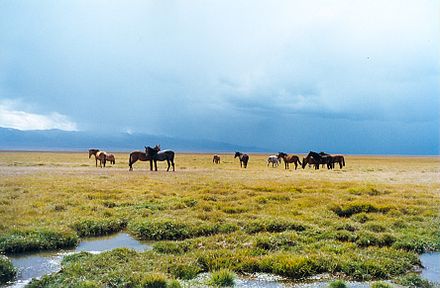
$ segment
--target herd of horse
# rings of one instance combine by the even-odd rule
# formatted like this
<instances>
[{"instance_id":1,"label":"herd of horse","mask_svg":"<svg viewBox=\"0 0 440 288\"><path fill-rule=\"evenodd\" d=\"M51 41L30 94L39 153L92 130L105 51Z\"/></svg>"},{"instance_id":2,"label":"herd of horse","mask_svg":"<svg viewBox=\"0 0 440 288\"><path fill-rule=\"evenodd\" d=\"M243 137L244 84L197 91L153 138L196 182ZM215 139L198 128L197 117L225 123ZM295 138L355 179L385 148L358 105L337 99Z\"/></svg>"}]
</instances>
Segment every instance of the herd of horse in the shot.
<instances>
[{"instance_id":1,"label":"herd of horse","mask_svg":"<svg viewBox=\"0 0 440 288\"><path fill-rule=\"evenodd\" d=\"M299 164L304 169L307 165L315 167L315 169L319 169L321 165L330 169L334 169L336 164L339 164L339 168L342 169L345 165L345 160L343 155L332 155L322 152L318 153L313 151L310 151L307 156L300 161L300 158L296 155L290 155L283 152L279 152L278 155L270 155L267 160L267 166L277 167L283 160L284 162L285 169L289 169L290 162L294 164L296 170ZM145 146L145 151L134 151L129 154L129 171L133 171L133 164L138 161L150 161L150 170L153 171L153 162L154 164L154 170L157 171L157 161L167 161L168 166L166 171L170 171L171 165L174 172L175 170L174 158L175 154L173 150L161 150L159 145L154 146L156 147ZM101 168L105 166L107 161L111 164L115 164L115 157L114 155L98 149L89 149L89 160L93 154L94 155L96 168L99 160ZM235 152L234 158L239 158L241 168L247 168L249 160L249 155L239 152ZM220 164L221 160L219 155L215 154L213 157L213 164Z\"/></svg>"}]
</instances>

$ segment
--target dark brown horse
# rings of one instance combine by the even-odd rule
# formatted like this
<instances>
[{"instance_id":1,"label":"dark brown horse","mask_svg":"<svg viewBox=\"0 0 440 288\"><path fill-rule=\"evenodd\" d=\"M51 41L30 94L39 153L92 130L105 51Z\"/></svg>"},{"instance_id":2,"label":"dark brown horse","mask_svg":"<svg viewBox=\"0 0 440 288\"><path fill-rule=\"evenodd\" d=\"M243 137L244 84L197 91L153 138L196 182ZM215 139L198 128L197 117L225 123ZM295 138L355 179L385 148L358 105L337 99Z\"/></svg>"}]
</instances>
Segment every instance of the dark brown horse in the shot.
<instances>
[{"instance_id":1,"label":"dark brown horse","mask_svg":"<svg viewBox=\"0 0 440 288\"><path fill-rule=\"evenodd\" d=\"M109 163L114 165L115 163L115 156L112 154L107 154L106 157L106 161L111 162Z\"/></svg>"},{"instance_id":2,"label":"dark brown horse","mask_svg":"<svg viewBox=\"0 0 440 288\"><path fill-rule=\"evenodd\" d=\"M168 172L170 168L170 162L173 168L173 171L175 171L175 167L174 158L175 154L174 151L170 150L160 150L160 145L157 145L153 148L149 147L145 147L146 156L151 157L150 164L150 168L152 171L152 161L154 161L155 171L157 171L157 161L164 161L166 160L168 165L167 170Z\"/></svg>"},{"instance_id":3,"label":"dark brown horse","mask_svg":"<svg viewBox=\"0 0 440 288\"><path fill-rule=\"evenodd\" d=\"M106 157L107 153L105 151L101 151L98 149L89 149L89 160L93 154L95 157L95 164L97 168L97 163L99 159L100 162L100 168L105 167L106 163Z\"/></svg>"},{"instance_id":4,"label":"dark brown horse","mask_svg":"<svg viewBox=\"0 0 440 288\"><path fill-rule=\"evenodd\" d=\"M129 160L129 171L132 171L133 169L132 165L139 160L140 161L150 161L152 160L150 156L149 158L146 153L141 151L134 151L130 153ZM150 162L150 168L152 171L152 165Z\"/></svg>"},{"instance_id":5,"label":"dark brown horse","mask_svg":"<svg viewBox=\"0 0 440 288\"><path fill-rule=\"evenodd\" d=\"M335 163L338 163L340 167L341 170L345 165L345 161L344 156L340 155L333 155L323 152L318 153L322 156L326 156L331 157L331 165L333 170L335 167Z\"/></svg>"},{"instance_id":6,"label":"dark brown horse","mask_svg":"<svg viewBox=\"0 0 440 288\"><path fill-rule=\"evenodd\" d=\"M321 155L315 152L311 151L310 151L306 158L303 158L302 168L304 169L306 165L312 162L313 162L314 165L316 170L319 169L319 165L322 164L326 164L328 169L332 169L332 160L331 156L327 155Z\"/></svg>"},{"instance_id":7,"label":"dark brown horse","mask_svg":"<svg viewBox=\"0 0 440 288\"><path fill-rule=\"evenodd\" d=\"M241 153L239 152L235 152L235 154L234 158L237 158L238 157L240 161L240 167L248 168L247 167L247 165L249 160L249 156L246 154Z\"/></svg>"},{"instance_id":8,"label":"dark brown horse","mask_svg":"<svg viewBox=\"0 0 440 288\"><path fill-rule=\"evenodd\" d=\"M218 164L220 163L220 156L216 154L213 156L213 163Z\"/></svg>"},{"instance_id":9,"label":"dark brown horse","mask_svg":"<svg viewBox=\"0 0 440 288\"><path fill-rule=\"evenodd\" d=\"M344 156L340 155L334 155L332 156L333 162L333 169L336 162L337 163L338 163L340 167L341 170L345 165L345 161Z\"/></svg>"},{"instance_id":10,"label":"dark brown horse","mask_svg":"<svg viewBox=\"0 0 440 288\"><path fill-rule=\"evenodd\" d=\"M309 158L307 159L303 157L302 168L303 168L303 170L308 163L309 168L313 166L313 167L317 164L315 160L313 158ZM304 163L305 161L305 165Z\"/></svg>"},{"instance_id":11,"label":"dark brown horse","mask_svg":"<svg viewBox=\"0 0 440 288\"><path fill-rule=\"evenodd\" d=\"M298 156L294 155L289 155L285 153L281 152L279 152L277 158L278 156L278 159L284 159L285 169L289 169L289 163L294 163L295 167L295 171L297 168L299 162L299 165L303 165L302 164Z\"/></svg>"}]
</instances>

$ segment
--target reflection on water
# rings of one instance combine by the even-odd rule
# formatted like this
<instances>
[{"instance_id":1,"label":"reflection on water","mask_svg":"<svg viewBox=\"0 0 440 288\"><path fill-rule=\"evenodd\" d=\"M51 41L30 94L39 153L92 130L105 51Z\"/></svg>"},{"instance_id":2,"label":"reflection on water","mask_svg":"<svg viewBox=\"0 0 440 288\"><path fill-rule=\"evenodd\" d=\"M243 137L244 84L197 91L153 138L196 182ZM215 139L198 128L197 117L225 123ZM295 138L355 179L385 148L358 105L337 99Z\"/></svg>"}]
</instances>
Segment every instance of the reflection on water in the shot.
<instances>
[{"instance_id":1,"label":"reflection on water","mask_svg":"<svg viewBox=\"0 0 440 288\"><path fill-rule=\"evenodd\" d=\"M75 249L58 251L44 252L11 256L10 258L13 264L18 270L16 281L9 287L23 287L33 278L37 278L60 270L63 257L70 254L84 251L92 253L98 253L117 248L129 248L138 251L144 251L152 249L150 245L140 242L125 233L120 233L109 236L90 238L80 242L80 243Z\"/></svg>"}]
</instances>

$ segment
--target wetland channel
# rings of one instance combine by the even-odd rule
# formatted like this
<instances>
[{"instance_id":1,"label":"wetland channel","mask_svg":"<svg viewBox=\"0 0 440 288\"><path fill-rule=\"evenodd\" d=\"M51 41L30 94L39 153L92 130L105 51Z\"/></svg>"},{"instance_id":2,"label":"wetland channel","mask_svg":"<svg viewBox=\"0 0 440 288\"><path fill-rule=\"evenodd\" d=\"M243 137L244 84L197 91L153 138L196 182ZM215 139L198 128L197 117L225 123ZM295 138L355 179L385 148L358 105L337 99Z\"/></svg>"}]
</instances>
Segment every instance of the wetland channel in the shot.
<instances>
[{"instance_id":1,"label":"wetland channel","mask_svg":"<svg viewBox=\"0 0 440 288\"><path fill-rule=\"evenodd\" d=\"M133 249L139 252L151 250L152 246L147 243L136 240L126 233L119 233L108 236L88 238L80 242L78 246L74 249L33 253L26 253L9 256L13 264L17 269L17 276L14 282L10 283L6 287L15 288L24 287L34 278L39 278L44 275L56 272L61 269L61 262L64 256L80 252L99 253L117 248L126 248ZM238 277L235 287L263 287L267 288L284 287L328 287L329 280L312 279L305 283L293 282L278 276L261 273L247 275ZM422 254L420 257L423 267L421 274L422 277L432 282L440 284L440 252ZM210 277L208 273L204 273L192 281L193 286L203 287L204 278ZM348 287L359 288L370 287L371 282L348 282Z\"/></svg>"}]
</instances>

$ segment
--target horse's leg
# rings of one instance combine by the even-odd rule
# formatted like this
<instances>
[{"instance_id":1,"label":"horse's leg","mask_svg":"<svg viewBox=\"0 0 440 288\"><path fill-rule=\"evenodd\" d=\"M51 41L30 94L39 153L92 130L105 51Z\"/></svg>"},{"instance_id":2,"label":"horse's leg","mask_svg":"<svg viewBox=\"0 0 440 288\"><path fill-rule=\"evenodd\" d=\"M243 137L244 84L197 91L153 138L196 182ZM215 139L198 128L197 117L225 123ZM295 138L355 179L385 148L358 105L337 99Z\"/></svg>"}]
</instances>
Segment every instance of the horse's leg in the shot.
<instances>
[{"instance_id":1,"label":"horse's leg","mask_svg":"<svg viewBox=\"0 0 440 288\"><path fill-rule=\"evenodd\" d=\"M154 163L155 171L157 171L157 160L154 160Z\"/></svg>"},{"instance_id":2,"label":"horse's leg","mask_svg":"<svg viewBox=\"0 0 440 288\"><path fill-rule=\"evenodd\" d=\"M297 165L298 167L297 161L294 162L295 166L295 170L297 170Z\"/></svg>"},{"instance_id":3,"label":"horse's leg","mask_svg":"<svg viewBox=\"0 0 440 288\"><path fill-rule=\"evenodd\" d=\"M169 172L170 166L170 161L171 160L167 159L167 163L168 167L167 168L167 172Z\"/></svg>"},{"instance_id":4,"label":"horse's leg","mask_svg":"<svg viewBox=\"0 0 440 288\"><path fill-rule=\"evenodd\" d=\"M171 159L171 163L173 168L173 171L175 171L175 166L174 161L175 160Z\"/></svg>"}]
</instances>

